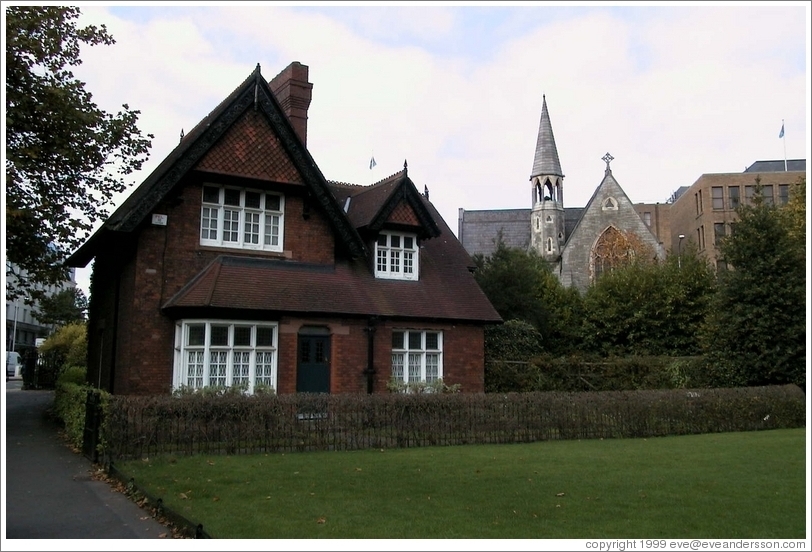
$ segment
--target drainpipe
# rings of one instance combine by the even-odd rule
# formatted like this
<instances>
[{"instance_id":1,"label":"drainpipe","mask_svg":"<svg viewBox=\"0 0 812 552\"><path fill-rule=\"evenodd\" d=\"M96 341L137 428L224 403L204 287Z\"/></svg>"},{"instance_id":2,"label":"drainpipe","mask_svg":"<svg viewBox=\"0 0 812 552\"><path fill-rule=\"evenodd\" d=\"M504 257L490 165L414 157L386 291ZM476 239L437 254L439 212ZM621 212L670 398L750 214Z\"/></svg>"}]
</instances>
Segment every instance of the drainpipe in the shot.
<instances>
[{"instance_id":1,"label":"drainpipe","mask_svg":"<svg viewBox=\"0 0 812 552\"><path fill-rule=\"evenodd\" d=\"M366 377L367 383L367 393L372 395L374 386L374 376L376 372L374 368L374 336L376 329L376 317L371 317L368 321L368 325L363 331L367 332L368 340L368 355L367 366L363 373Z\"/></svg>"}]
</instances>

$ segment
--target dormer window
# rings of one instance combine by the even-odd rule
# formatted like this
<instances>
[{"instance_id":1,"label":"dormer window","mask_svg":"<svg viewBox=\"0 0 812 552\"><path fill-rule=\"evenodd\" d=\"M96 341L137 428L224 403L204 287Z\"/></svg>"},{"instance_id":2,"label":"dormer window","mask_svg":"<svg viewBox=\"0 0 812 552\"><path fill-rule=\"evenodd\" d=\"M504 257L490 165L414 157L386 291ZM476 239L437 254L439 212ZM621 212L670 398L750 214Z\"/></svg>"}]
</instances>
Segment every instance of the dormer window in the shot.
<instances>
[{"instance_id":1,"label":"dormer window","mask_svg":"<svg viewBox=\"0 0 812 552\"><path fill-rule=\"evenodd\" d=\"M414 234L391 232L381 232L377 237L375 252L375 278L413 280L418 280L418 264L419 258L417 246L417 238Z\"/></svg>"},{"instance_id":2,"label":"dormer window","mask_svg":"<svg viewBox=\"0 0 812 552\"><path fill-rule=\"evenodd\" d=\"M200 227L200 245L281 252L283 248L284 214L284 198L282 194L254 190L211 185L203 185Z\"/></svg>"}]
</instances>

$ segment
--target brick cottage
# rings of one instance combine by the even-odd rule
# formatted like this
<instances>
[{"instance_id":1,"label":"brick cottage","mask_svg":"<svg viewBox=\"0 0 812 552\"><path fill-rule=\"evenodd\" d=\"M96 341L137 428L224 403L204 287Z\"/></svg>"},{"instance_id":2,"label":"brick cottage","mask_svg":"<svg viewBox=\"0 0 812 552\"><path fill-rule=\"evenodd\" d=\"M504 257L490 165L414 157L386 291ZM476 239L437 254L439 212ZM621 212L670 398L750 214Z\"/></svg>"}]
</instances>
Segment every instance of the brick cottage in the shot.
<instances>
[{"instance_id":1,"label":"brick cottage","mask_svg":"<svg viewBox=\"0 0 812 552\"><path fill-rule=\"evenodd\" d=\"M463 392L484 391L484 329L502 321L473 278L471 258L427 198L408 177L408 167L368 187L327 181L306 148L308 111L312 90L307 67L295 61L268 83L262 76L259 65L242 84L198 124L68 261L69 266L84 267L93 260L88 329L88 382L116 394L164 394L181 387L242 386L250 391L266 385L280 392L383 393L391 380L459 383Z\"/></svg>"}]
</instances>

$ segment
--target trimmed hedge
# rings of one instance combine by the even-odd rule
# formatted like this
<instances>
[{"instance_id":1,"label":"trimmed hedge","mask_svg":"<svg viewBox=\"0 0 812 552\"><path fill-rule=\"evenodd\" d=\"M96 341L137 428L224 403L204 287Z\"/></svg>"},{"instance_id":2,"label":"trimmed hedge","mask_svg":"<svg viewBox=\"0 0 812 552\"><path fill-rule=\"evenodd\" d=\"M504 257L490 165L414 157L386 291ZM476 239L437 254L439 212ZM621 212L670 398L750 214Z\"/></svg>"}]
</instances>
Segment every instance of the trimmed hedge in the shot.
<instances>
[{"instance_id":1,"label":"trimmed hedge","mask_svg":"<svg viewBox=\"0 0 812 552\"><path fill-rule=\"evenodd\" d=\"M198 393L179 396L112 396L105 402L101 441L105 462L167 454L227 454L321 450L345 450L443 445L526 442L557 439L648 437L685 434L805 427L805 395L796 385L719 389L528 393L343 395L305 394L244 396L237 394L208 395Z\"/></svg>"},{"instance_id":2,"label":"trimmed hedge","mask_svg":"<svg viewBox=\"0 0 812 552\"><path fill-rule=\"evenodd\" d=\"M54 394L54 414L64 425L66 438L70 444L77 448L81 448L84 432L87 393L91 388L85 384L86 368L73 366L64 368L56 380Z\"/></svg>"},{"instance_id":3,"label":"trimmed hedge","mask_svg":"<svg viewBox=\"0 0 812 552\"><path fill-rule=\"evenodd\" d=\"M714 373L703 357L632 356L604 358L596 355L574 355L559 357L542 355L523 361L488 360L485 369L485 392L491 392L604 391L703 388L721 387L719 378L712 377Z\"/></svg>"}]
</instances>

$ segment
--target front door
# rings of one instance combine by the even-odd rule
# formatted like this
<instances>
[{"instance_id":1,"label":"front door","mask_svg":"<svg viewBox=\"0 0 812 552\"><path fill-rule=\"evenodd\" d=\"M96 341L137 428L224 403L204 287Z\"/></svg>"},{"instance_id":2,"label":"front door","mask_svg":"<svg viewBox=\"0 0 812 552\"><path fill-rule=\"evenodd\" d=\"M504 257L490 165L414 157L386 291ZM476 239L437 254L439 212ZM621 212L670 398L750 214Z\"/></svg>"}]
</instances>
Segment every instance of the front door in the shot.
<instances>
[{"instance_id":1,"label":"front door","mask_svg":"<svg viewBox=\"0 0 812 552\"><path fill-rule=\"evenodd\" d=\"M306 393L329 393L330 375L329 361L330 355L330 336L299 335L298 342L297 392Z\"/></svg>"}]
</instances>

